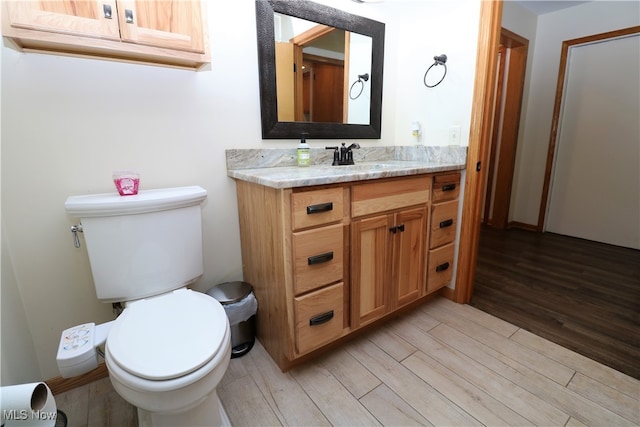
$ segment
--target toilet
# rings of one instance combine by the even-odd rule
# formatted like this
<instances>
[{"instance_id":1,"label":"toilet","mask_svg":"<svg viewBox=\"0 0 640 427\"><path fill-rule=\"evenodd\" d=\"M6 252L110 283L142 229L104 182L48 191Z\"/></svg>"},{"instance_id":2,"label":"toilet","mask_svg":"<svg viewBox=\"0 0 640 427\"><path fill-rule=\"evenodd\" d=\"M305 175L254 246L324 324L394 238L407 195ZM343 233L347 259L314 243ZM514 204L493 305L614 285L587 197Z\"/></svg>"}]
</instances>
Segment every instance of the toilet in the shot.
<instances>
[{"instance_id":1,"label":"toilet","mask_svg":"<svg viewBox=\"0 0 640 427\"><path fill-rule=\"evenodd\" d=\"M85 373L97 366L97 350L103 343L105 361L113 387L120 396L138 408L139 426L206 426L231 425L215 390L228 366L231 354L231 335L228 318L222 305L215 299L203 293L188 289L187 285L199 278L203 273L201 204L207 199L206 189L196 186L142 191L136 195L121 196L116 193L75 196L66 199L65 207L69 215L80 220L80 225L75 227L83 233L98 299L104 302L124 302L124 310L115 320L97 326L92 323L70 328L62 333L57 360L63 378Z\"/></svg>"}]
</instances>

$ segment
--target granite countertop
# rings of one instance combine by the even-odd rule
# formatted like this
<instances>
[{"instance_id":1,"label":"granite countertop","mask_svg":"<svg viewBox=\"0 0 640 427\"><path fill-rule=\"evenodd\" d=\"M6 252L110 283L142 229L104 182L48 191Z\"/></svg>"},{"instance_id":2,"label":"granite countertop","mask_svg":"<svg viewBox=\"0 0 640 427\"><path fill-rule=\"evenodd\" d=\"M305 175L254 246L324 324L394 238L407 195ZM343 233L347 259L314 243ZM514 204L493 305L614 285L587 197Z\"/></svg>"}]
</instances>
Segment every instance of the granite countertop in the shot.
<instances>
[{"instance_id":1,"label":"granite countertop","mask_svg":"<svg viewBox=\"0 0 640 427\"><path fill-rule=\"evenodd\" d=\"M322 149L312 150L312 159L317 160L308 167L299 167L295 165L296 151L288 149L227 150L227 175L232 178L275 188L288 188L357 181L464 169L466 162L466 147L422 147L382 147L354 152L355 165L341 166L331 166L331 158Z\"/></svg>"}]
</instances>

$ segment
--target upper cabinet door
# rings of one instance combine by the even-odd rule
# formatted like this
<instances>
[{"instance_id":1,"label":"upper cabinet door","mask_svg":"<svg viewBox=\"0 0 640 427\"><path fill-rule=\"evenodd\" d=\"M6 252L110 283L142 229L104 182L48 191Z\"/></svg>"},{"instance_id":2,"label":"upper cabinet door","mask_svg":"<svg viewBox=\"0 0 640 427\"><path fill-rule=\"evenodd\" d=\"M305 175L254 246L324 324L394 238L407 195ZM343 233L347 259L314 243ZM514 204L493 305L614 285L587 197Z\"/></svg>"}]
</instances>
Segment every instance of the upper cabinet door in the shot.
<instances>
[{"instance_id":1,"label":"upper cabinet door","mask_svg":"<svg viewBox=\"0 0 640 427\"><path fill-rule=\"evenodd\" d=\"M189 0L159 1L126 1L118 0L118 17L120 24L121 37L123 41L144 45L159 47L198 53L205 53L201 2Z\"/></svg>"},{"instance_id":2,"label":"upper cabinet door","mask_svg":"<svg viewBox=\"0 0 640 427\"><path fill-rule=\"evenodd\" d=\"M49 32L59 33L111 40L120 40L118 25L117 13L115 0L69 0L33 1L13 1L7 2L10 23L12 27Z\"/></svg>"}]
</instances>

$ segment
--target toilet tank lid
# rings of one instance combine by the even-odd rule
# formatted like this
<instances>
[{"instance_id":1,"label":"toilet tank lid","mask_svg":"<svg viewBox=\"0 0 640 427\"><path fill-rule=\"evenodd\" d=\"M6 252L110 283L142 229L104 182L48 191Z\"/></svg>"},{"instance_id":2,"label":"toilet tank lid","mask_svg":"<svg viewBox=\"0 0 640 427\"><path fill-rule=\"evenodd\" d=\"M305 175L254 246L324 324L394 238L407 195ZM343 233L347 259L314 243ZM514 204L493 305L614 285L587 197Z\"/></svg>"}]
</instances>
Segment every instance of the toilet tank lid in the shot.
<instances>
[{"instance_id":1,"label":"toilet tank lid","mask_svg":"<svg viewBox=\"0 0 640 427\"><path fill-rule=\"evenodd\" d=\"M120 196L117 192L89 195L69 196L65 202L65 207L68 213L74 217L81 218L136 214L182 208L199 204L207 198L207 191L199 186L188 186L184 187L147 190L140 191L137 195Z\"/></svg>"}]
</instances>

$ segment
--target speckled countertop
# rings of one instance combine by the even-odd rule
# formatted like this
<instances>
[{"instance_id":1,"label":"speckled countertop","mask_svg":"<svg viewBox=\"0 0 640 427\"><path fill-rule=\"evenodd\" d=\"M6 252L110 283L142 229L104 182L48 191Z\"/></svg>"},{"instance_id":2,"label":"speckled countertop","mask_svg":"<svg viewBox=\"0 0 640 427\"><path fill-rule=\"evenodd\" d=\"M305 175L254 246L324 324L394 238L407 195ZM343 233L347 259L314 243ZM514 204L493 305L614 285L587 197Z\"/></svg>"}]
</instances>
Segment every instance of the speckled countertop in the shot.
<instances>
[{"instance_id":1,"label":"speckled countertop","mask_svg":"<svg viewBox=\"0 0 640 427\"><path fill-rule=\"evenodd\" d=\"M274 188L289 188L365 180L389 177L403 176L465 169L467 147L453 146L432 147L416 146L392 146L384 147L362 148L354 151L355 165L345 166L332 166L332 151L313 147L311 153L312 164L308 167L296 167L296 149L232 149L226 150L228 177L255 183Z\"/></svg>"}]
</instances>

